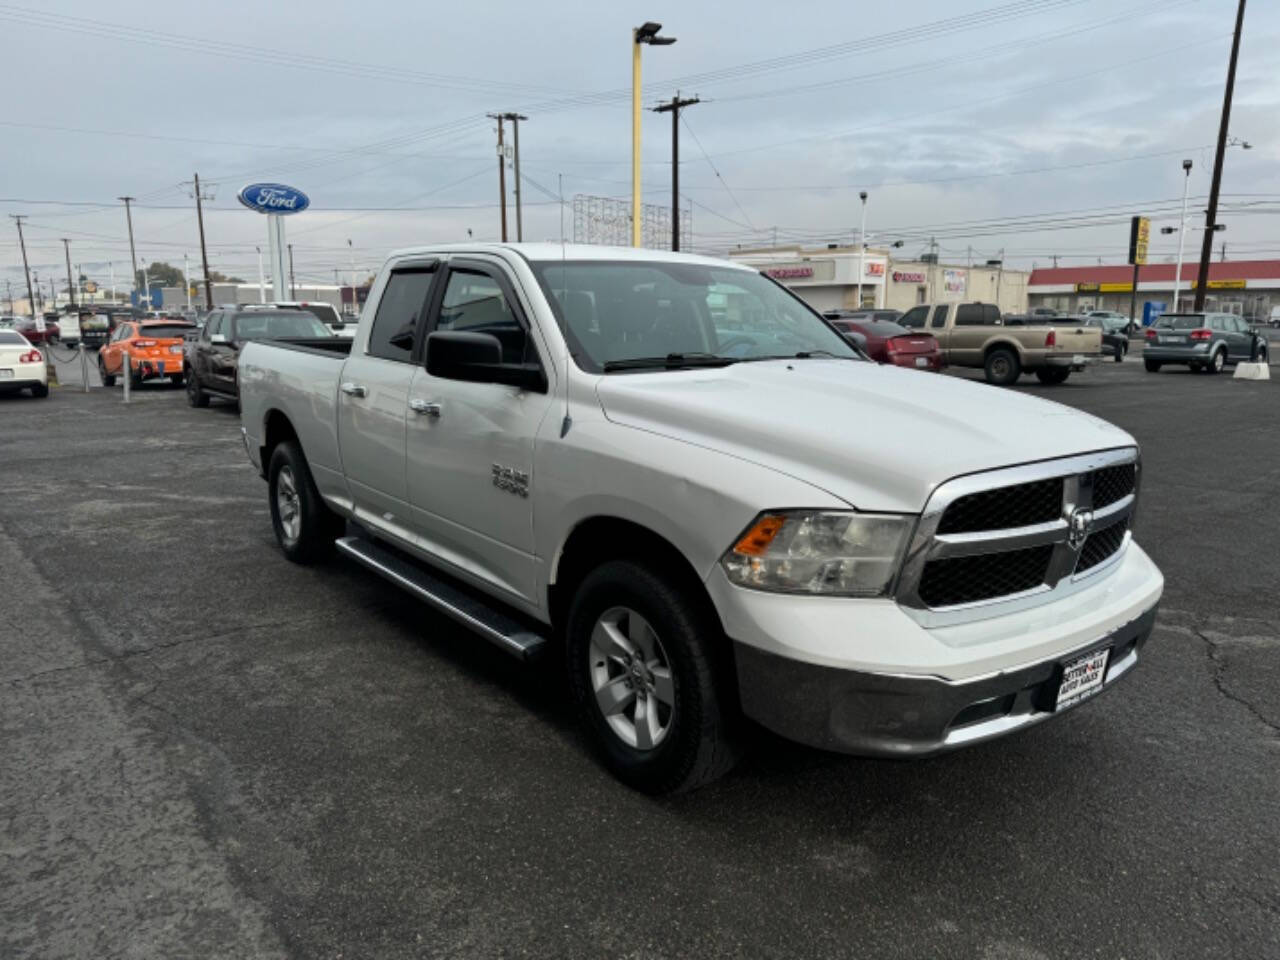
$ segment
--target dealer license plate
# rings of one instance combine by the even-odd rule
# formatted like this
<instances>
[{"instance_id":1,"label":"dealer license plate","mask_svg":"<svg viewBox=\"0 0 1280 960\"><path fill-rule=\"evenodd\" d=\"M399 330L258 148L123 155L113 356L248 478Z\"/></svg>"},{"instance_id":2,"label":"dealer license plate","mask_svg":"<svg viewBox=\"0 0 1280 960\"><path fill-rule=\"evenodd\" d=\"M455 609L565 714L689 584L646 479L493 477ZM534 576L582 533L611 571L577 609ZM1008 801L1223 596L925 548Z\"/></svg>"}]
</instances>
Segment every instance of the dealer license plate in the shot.
<instances>
[{"instance_id":1,"label":"dealer license plate","mask_svg":"<svg viewBox=\"0 0 1280 960\"><path fill-rule=\"evenodd\" d=\"M1163 336L1158 338L1158 342L1162 344L1183 344L1187 342L1185 337L1177 336Z\"/></svg>"},{"instance_id":2,"label":"dealer license plate","mask_svg":"<svg viewBox=\"0 0 1280 960\"><path fill-rule=\"evenodd\" d=\"M915 363L916 367L921 368L926 368L928 365L928 359L925 357L919 357L915 359Z\"/></svg>"},{"instance_id":3,"label":"dealer license plate","mask_svg":"<svg viewBox=\"0 0 1280 960\"><path fill-rule=\"evenodd\" d=\"M0 369L0 379L12 379L14 376L14 371L11 369Z\"/></svg>"},{"instance_id":4,"label":"dealer license plate","mask_svg":"<svg viewBox=\"0 0 1280 960\"><path fill-rule=\"evenodd\" d=\"M1102 688L1111 649L1105 648L1067 662L1064 666L1062 679L1056 700L1055 709L1060 710L1077 704L1099 692Z\"/></svg>"}]
</instances>

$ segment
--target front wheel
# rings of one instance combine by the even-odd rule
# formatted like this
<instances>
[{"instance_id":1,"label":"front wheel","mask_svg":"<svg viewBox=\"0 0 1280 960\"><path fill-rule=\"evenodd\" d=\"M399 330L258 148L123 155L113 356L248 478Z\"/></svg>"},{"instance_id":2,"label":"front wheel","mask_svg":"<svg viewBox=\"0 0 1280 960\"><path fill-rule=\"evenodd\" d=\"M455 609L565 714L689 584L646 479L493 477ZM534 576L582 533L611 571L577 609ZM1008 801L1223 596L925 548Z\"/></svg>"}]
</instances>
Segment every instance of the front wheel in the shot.
<instances>
[{"instance_id":1,"label":"front wheel","mask_svg":"<svg viewBox=\"0 0 1280 960\"><path fill-rule=\"evenodd\" d=\"M1015 383L1021 374L1021 366L1018 357L1012 350L1005 348L998 348L991 351L987 356L984 366L985 378L990 384L1005 386Z\"/></svg>"},{"instance_id":2,"label":"front wheel","mask_svg":"<svg viewBox=\"0 0 1280 960\"><path fill-rule=\"evenodd\" d=\"M1149 359L1144 359L1144 366L1147 372L1152 373L1160 372L1159 371L1162 365L1160 361Z\"/></svg>"},{"instance_id":3,"label":"front wheel","mask_svg":"<svg viewBox=\"0 0 1280 960\"><path fill-rule=\"evenodd\" d=\"M203 390L194 370L189 370L186 375L185 385L187 398L189 405L195 408L204 408L209 406L209 396Z\"/></svg>"},{"instance_id":4,"label":"front wheel","mask_svg":"<svg viewBox=\"0 0 1280 960\"><path fill-rule=\"evenodd\" d=\"M1069 378L1071 371L1069 368L1059 367L1050 367L1036 370L1036 377L1042 384L1049 385L1059 385L1065 382Z\"/></svg>"},{"instance_id":5,"label":"front wheel","mask_svg":"<svg viewBox=\"0 0 1280 960\"><path fill-rule=\"evenodd\" d=\"M310 564L330 556L342 527L341 519L331 512L320 497L300 447L294 441L287 441L276 446L270 457L268 473L269 505L273 527L278 542L287 559L300 564Z\"/></svg>"},{"instance_id":6,"label":"front wheel","mask_svg":"<svg viewBox=\"0 0 1280 960\"><path fill-rule=\"evenodd\" d=\"M621 560L605 563L589 574L573 596L566 627L566 653L570 685L583 723L606 767L620 780L646 793L661 794L690 789L719 777L731 768L738 757L737 720L732 693L732 672L724 654L724 636L704 600L666 574L644 563Z\"/></svg>"},{"instance_id":7,"label":"front wheel","mask_svg":"<svg viewBox=\"0 0 1280 960\"><path fill-rule=\"evenodd\" d=\"M1114 353L1114 361L1118 363L1122 362L1127 352L1127 345L1123 344L1117 344Z\"/></svg>"}]
</instances>

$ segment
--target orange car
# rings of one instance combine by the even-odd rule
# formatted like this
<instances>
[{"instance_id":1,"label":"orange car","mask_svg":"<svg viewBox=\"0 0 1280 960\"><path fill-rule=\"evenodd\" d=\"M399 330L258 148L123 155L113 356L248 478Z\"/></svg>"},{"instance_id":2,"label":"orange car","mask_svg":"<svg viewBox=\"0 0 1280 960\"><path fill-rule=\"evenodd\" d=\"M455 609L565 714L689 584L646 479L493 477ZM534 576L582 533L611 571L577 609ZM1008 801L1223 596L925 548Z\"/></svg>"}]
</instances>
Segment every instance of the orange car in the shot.
<instances>
[{"instance_id":1,"label":"orange car","mask_svg":"<svg viewBox=\"0 0 1280 960\"><path fill-rule=\"evenodd\" d=\"M98 350L98 371L104 386L113 386L117 377L124 377L126 363L132 386L138 387L146 380L168 377L173 384L181 385L183 381L183 347L185 336L198 328L193 324L180 321L159 319L125 321L118 325L108 341Z\"/></svg>"}]
</instances>

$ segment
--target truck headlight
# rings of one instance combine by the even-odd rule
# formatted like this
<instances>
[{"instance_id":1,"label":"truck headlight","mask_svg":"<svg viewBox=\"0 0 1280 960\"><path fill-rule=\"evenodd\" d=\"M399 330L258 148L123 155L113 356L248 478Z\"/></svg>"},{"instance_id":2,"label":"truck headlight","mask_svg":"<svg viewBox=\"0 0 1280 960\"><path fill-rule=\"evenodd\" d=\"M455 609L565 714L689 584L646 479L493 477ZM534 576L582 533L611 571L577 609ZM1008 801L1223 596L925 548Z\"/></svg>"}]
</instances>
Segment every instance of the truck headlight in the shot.
<instances>
[{"instance_id":1,"label":"truck headlight","mask_svg":"<svg viewBox=\"0 0 1280 960\"><path fill-rule=\"evenodd\" d=\"M778 511L761 514L722 558L722 565L730 581L741 586L775 592L868 597L884 595L891 587L900 566L915 517L822 511Z\"/></svg>"}]
</instances>

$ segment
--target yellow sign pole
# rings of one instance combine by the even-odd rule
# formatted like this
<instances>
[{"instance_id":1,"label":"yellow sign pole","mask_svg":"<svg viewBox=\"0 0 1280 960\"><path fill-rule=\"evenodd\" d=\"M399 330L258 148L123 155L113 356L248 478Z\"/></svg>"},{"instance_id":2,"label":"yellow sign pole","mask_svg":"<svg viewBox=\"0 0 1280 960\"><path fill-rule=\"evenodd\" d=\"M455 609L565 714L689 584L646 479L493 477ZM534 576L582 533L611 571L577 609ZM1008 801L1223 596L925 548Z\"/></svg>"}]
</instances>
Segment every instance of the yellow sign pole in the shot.
<instances>
[{"instance_id":1,"label":"yellow sign pole","mask_svg":"<svg viewBox=\"0 0 1280 960\"><path fill-rule=\"evenodd\" d=\"M641 45L637 36L637 30L632 30L632 48L633 52L632 65L632 206L632 247L641 247L642 234L641 229L641 168L640 164L641 142Z\"/></svg>"}]
</instances>

